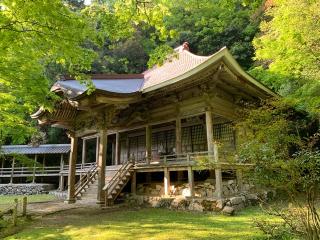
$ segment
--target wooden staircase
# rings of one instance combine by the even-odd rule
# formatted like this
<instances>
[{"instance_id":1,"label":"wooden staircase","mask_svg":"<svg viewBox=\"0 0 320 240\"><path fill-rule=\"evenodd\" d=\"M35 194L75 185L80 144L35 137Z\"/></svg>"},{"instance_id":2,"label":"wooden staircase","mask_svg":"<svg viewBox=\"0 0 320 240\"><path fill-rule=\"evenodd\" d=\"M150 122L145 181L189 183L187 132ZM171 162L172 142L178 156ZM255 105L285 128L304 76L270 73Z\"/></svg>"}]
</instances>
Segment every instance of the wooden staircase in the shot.
<instances>
[{"instance_id":1,"label":"wooden staircase","mask_svg":"<svg viewBox=\"0 0 320 240\"><path fill-rule=\"evenodd\" d=\"M98 174L97 165L95 164L88 170L86 174L81 176L79 181L76 183L75 188L75 199L83 199L83 195L85 192L88 196L89 193L93 195L94 194L92 191L92 190L97 189L97 183L96 179ZM95 198L96 200L96 196L95 194ZM90 189L90 191L87 190Z\"/></svg>"},{"instance_id":2,"label":"wooden staircase","mask_svg":"<svg viewBox=\"0 0 320 240\"><path fill-rule=\"evenodd\" d=\"M122 190L131 178L134 170L133 169L133 164L131 163L125 163L127 164L123 164L110 180L108 181L103 189L105 192L105 207L109 206L114 204L114 202L121 192Z\"/></svg>"}]
</instances>

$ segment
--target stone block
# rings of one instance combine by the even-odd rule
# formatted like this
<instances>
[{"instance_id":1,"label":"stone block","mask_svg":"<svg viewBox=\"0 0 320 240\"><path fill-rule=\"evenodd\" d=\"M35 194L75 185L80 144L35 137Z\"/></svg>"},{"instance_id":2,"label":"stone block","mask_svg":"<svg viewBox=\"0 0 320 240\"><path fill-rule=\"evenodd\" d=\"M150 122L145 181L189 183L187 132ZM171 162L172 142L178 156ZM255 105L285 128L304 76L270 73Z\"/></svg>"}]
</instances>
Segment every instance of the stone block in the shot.
<instances>
[{"instance_id":1,"label":"stone block","mask_svg":"<svg viewBox=\"0 0 320 240\"><path fill-rule=\"evenodd\" d=\"M235 211L239 211L245 208L245 206L243 202L237 205L233 205L232 207L233 207Z\"/></svg>"},{"instance_id":2,"label":"stone block","mask_svg":"<svg viewBox=\"0 0 320 240\"><path fill-rule=\"evenodd\" d=\"M187 197L188 197L192 194L190 194L190 189L189 188L185 188L183 189L182 190L182 196Z\"/></svg>"},{"instance_id":3,"label":"stone block","mask_svg":"<svg viewBox=\"0 0 320 240\"><path fill-rule=\"evenodd\" d=\"M188 208L191 212L192 211L203 212L204 208L200 203L196 202L191 202Z\"/></svg>"},{"instance_id":4,"label":"stone block","mask_svg":"<svg viewBox=\"0 0 320 240\"><path fill-rule=\"evenodd\" d=\"M234 215L235 211L235 209L234 208L229 206L225 206L222 211L223 214L226 215L230 216Z\"/></svg>"},{"instance_id":5,"label":"stone block","mask_svg":"<svg viewBox=\"0 0 320 240\"><path fill-rule=\"evenodd\" d=\"M189 207L190 201L182 197L177 197L179 198L175 198L171 203L171 204L170 208L180 210L185 210Z\"/></svg>"},{"instance_id":6,"label":"stone block","mask_svg":"<svg viewBox=\"0 0 320 240\"><path fill-rule=\"evenodd\" d=\"M216 211L220 211L225 207L226 201L224 199L220 199L216 201L216 204L214 210Z\"/></svg>"},{"instance_id":7,"label":"stone block","mask_svg":"<svg viewBox=\"0 0 320 240\"><path fill-rule=\"evenodd\" d=\"M229 199L231 206L241 204L239 203L243 203L243 198L241 197L233 197Z\"/></svg>"}]
</instances>

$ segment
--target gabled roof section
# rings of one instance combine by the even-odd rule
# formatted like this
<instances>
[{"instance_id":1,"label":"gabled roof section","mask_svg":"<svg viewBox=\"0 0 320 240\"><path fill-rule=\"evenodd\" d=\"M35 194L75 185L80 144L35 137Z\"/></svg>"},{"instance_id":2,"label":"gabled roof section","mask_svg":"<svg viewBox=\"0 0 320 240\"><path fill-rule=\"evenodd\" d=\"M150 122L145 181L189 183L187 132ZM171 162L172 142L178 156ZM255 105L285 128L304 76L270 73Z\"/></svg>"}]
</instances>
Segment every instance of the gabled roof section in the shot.
<instances>
[{"instance_id":1,"label":"gabled roof section","mask_svg":"<svg viewBox=\"0 0 320 240\"><path fill-rule=\"evenodd\" d=\"M37 146L25 145L5 145L1 146L0 150L2 153L6 155L17 154L31 155L36 154L56 154L69 153L71 148L71 144L44 144L42 145Z\"/></svg>"},{"instance_id":2,"label":"gabled roof section","mask_svg":"<svg viewBox=\"0 0 320 240\"><path fill-rule=\"evenodd\" d=\"M214 54L209 56L200 56L193 54L189 51L188 43L184 43L184 44L174 49L174 53L160 66L157 65L147 70L141 74L115 74L111 75L105 74L91 74L92 82L96 89L102 93L121 97L127 95L132 95L151 92L189 78L202 71L222 62L232 71L235 76L239 77L243 81L270 96L277 96L274 92L259 82L244 71L230 53L226 47L223 48ZM51 91L56 92L63 92L66 97L72 100L76 100L86 96L87 87L83 84L71 77L67 77L65 80L57 81L53 86Z\"/></svg>"},{"instance_id":3,"label":"gabled roof section","mask_svg":"<svg viewBox=\"0 0 320 240\"><path fill-rule=\"evenodd\" d=\"M141 88L143 84L144 79L142 74L123 74L115 75L99 74L95 74L91 76L92 78L92 82L96 89L103 91L107 93L120 94L130 94L138 92ZM79 81L69 77L65 80L58 81L52 86L51 91L56 92L62 91L68 98L74 98L78 97L86 92L87 87Z\"/></svg>"},{"instance_id":4,"label":"gabled roof section","mask_svg":"<svg viewBox=\"0 0 320 240\"><path fill-rule=\"evenodd\" d=\"M189 52L189 48L182 45L174 50L177 52L177 57L167 60L162 66L153 68L144 72L145 80L142 90L143 93L151 92L178 82L188 78L205 69L209 68L222 61L226 64L231 71L238 77L239 77L244 81L250 84L263 91L268 95L274 97L278 95L255 79L243 70L231 54L226 47L224 47L214 54L207 57L199 56L193 54Z\"/></svg>"},{"instance_id":5,"label":"gabled roof section","mask_svg":"<svg viewBox=\"0 0 320 240\"><path fill-rule=\"evenodd\" d=\"M175 49L175 53L170 56L165 62L162 66L155 66L148 70L143 73L145 80L141 91L148 91L148 89L152 89L157 86L162 86L160 85L172 79L174 79L190 71L206 61L211 57L208 57L195 55L190 52L187 43L184 43L183 45Z\"/></svg>"}]
</instances>

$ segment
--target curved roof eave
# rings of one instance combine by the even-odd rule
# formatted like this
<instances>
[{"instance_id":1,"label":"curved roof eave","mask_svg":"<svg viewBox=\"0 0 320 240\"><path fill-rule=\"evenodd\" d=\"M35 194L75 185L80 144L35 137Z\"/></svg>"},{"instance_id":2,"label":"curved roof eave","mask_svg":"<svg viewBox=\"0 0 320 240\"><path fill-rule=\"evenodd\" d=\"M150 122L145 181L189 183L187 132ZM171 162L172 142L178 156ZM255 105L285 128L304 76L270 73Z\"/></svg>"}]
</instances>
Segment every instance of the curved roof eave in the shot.
<instances>
[{"instance_id":1,"label":"curved roof eave","mask_svg":"<svg viewBox=\"0 0 320 240\"><path fill-rule=\"evenodd\" d=\"M225 46L223 49L225 53L225 57L227 61L231 65L228 65L233 71L238 73L247 80L254 85L265 91L267 93L274 97L279 97L279 95L263 84L254 78L245 71L242 68L229 51Z\"/></svg>"},{"instance_id":2,"label":"curved roof eave","mask_svg":"<svg viewBox=\"0 0 320 240\"><path fill-rule=\"evenodd\" d=\"M147 93L158 89L178 82L185 79L190 77L200 71L221 60L225 60L227 63L228 67L229 67L234 71L246 79L246 80L267 93L272 96L275 97L279 96L270 89L262 84L245 72L233 57L226 47L221 48L219 51L212 55L204 62L200 64L196 67L190 70L179 76L158 84L150 87L143 89L142 93Z\"/></svg>"},{"instance_id":3,"label":"curved roof eave","mask_svg":"<svg viewBox=\"0 0 320 240\"><path fill-rule=\"evenodd\" d=\"M119 93L107 91L99 89L95 89L92 94L97 93L101 93L108 96L109 95L111 97L137 97L141 95L141 92L137 91L138 92L124 93ZM84 92L77 96L69 98L69 100L76 101L77 101L86 97L86 96L90 96L90 94L87 94L88 90L85 90Z\"/></svg>"}]
</instances>

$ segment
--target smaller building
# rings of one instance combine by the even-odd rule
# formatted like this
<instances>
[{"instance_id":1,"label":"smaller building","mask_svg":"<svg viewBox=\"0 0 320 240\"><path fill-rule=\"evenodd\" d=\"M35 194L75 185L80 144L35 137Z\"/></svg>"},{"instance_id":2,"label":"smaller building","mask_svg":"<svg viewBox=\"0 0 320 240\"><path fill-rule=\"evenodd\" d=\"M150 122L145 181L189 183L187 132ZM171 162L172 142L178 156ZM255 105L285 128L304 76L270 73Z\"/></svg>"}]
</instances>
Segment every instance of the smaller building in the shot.
<instances>
[{"instance_id":1,"label":"smaller building","mask_svg":"<svg viewBox=\"0 0 320 240\"><path fill-rule=\"evenodd\" d=\"M60 176L61 177L63 169L69 168L64 164L65 160L67 164L71 146L69 144L45 144L36 146L26 145L7 145L1 146L0 151L1 166L0 171L0 183L25 183L29 182L48 183L58 184L60 181L60 188L63 188Z\"/></svg>"}]
</instances>

